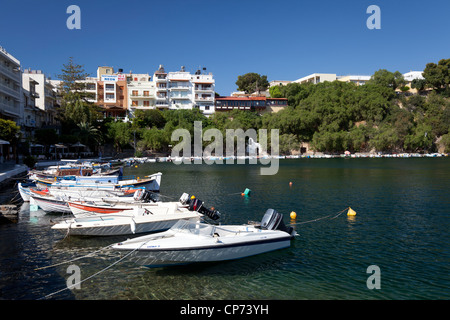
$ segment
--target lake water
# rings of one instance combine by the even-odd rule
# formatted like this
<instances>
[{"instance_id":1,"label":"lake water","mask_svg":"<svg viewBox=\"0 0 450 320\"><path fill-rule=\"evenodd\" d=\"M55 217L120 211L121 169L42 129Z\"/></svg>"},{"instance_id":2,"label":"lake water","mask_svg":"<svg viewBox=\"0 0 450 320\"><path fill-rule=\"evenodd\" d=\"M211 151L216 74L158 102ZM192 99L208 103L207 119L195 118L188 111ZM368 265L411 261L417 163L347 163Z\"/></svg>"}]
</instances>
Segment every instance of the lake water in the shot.
<instances>
[{"instance_id":1,"label":"lake water","mask_svg":"<svg viewBox=\"0 0 450 320\"><path fill-rule=\"evenodd\" d=\"M65 290L47 298L54 299L232 299L450 299L449 268L450 158L387 158L381 159L301 159L281 160L279 172L272 176L261 176L259 165L176 165L172 163L143 164L125 169L125 175L134 174L141 177L159 171L163 173L161 192L162 198L177 200L184 191L195 196L222 212L221 223L243 224L250 220L260 220L268 208L273 208L284 214L285 224L290 223L289 212L296 211L295 227L299 235L292 242L290 248L234 261L152 269L137 266L126 260L109 267L121 257L115 252L103 250L94 256L51 268L39 270L35 269L83 256L123 239L125 237L89 238L66 237L49 229L51 221L60 219L59 215L46 215L41 210L30 212L28 204L24 204L18 222L14 224L0 225L0 299L39 299L65 288L71 273L66 272L69 264L79 266L82 280L104 269L109 268L83 283L80 290ZM366 271L372 265L379 266L381 289L368 290L367 279L373 274ZM349 207L356 211L356 216L348 217L345 212L334 219L328 218L313 222L309 221L336 214ZM246 187L252 190L249 197L240 196Z\"/></svg>"}]
</instances>

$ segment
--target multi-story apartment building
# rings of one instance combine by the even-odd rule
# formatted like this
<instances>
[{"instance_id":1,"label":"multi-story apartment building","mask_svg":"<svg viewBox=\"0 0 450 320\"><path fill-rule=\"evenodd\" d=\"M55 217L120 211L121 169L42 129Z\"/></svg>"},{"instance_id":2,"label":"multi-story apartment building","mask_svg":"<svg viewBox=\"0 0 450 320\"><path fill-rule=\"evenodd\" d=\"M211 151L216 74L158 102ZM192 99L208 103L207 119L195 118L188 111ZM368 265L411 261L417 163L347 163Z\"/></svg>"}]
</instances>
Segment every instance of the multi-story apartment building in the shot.
<instances>
[{"instance_id":1,"label":"multi-story apartment building","mask_svg":"<svg viewBox=\"0 0 450 320\"><path fill-rule=\"evenodd\" d=\"M23 107L23 113L20 124L23 138L31 140L34 134L34 130L42 127L45 122L46 118L46 112L36 106L36 98L40 97L36 91L36 87L39 83L35 80L26 74L22 74L22 99L21 103Z\"/></svg>"},{"instance_id":2,"label":"multi-story apartment building","mask_svg":"<svg viewBox=\"0 0 450 320\"><path fill-rule=\"evenodd\" d=\"M130 118L132 118L136 110L141 110L154 109L156 106L156 86L155 82L151 81L151 76L148 74L128 74L127 77L128 99L128 107Z\"/></svg>"},{"instance_id":3,"label":"multi-story apartment building","mask_svg":"<svg viewBox=\"0 0 450 320\"><path fill-rule=\"evenodd\" d=\"M52 84L48 78L41 70L24 69L22 76L23 86L30 91L29 86L30 82L34 82L34 91L33 89L29 92L33 93L35 100L35 106L42 111L43 119L37 119L39 123L35 123L39 126L37 127L46 126L57 126L56 114L57 110L56 95L56 88ZM33 85L30 87L33 88Z\"/></svg>"},{"instance_id":4,"label":"multi-story apartment building","mask_svg":"<svg viewBox=\"0 0 450 320\"><path fill-rule=\"evenodd\" d=\"M23 107L21 103L22 95L22 87L21 66L20 61L7 52L3 47L0 47L0 114L1 118L16 121L14 122L19 123L23 113Z\"/></svg>"},{"instance_id":5,"label":"multi-story apartment building","mask_svg":"<svg viewBox=\"0 0 450 320\"><path fill-rule=\"evenodd\" d=\"M212 73L206 74L204 67L203 72L198 70L193 74L186 71L183 66L180 71L167 73L161 64L159 68L154 74L153 79L156 89L156 108L161 109L190 109L197 108L206 115L214 114L215 88L215 83Z\"/></svg>"},{"instance_id":6,"label":"multi-story apartment building","mask_svg":"<svg viewBox=\"0 0 450 320\"><path fill-rule=\"evenodd\" d=\"M214 80L212 74L206 74L199 70L194 74L185 71L184 66L180 71L167 73L161 64L158 70L154 71L153 78L148 74L133 74L135 73L124 74L121 69L116 73L112 67L99 67L97 71L97 77L89 77L84 80L86 84L86 91L92 94L93 97L91 101L104 109L104 116L126 119L128 116L133 117L136 110L158 109L160 110L171 109L175 110L180 109L190 109L197 108L206 115L214 113Z\"/></svg>"}]
</instances>

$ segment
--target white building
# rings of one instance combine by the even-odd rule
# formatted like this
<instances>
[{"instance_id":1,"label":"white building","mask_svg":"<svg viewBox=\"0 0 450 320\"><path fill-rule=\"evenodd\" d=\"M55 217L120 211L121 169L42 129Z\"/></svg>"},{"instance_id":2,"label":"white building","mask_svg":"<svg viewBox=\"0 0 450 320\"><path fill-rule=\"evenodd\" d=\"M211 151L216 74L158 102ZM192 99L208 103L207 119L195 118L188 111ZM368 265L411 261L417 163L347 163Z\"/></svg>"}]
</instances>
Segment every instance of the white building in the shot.
<instances>
[{"instance_id":1,"label":"white building","mask_svg":"<svg viewBox=\"0 0 450 320\"><path fill-rule=\"evenodd\" d=\"M337 76L337 80L339 81L356 83L354 84L358 85L363 85L367 83L371 78L371 76L365 75L348 75L344 76Z\"/></svg>"},{"instance_id":2,"label":"white building","mask_svg":"<svg viewBox=\"0 0 450 320\"><path fill-rule=\"evenodd\" d=\"M45 117L43 125L56 125L56 89L45 75L41 70L37 70L25 69L22 75L22 79L25 84L30 82L30 78L35 81L35 106L45 112Z\"/></svg>"},{"instance_id":3,"label":"white building","mask_svg":"<svg viewBox=\"0 0 450 320\"><path fill-rule=\"evenodd\" d=\"M198 70L193 74L186 71L183 66L180 71L167 73L161 64L159 68L153 75L153 81L155 85L156 101L156 108L161 109L172 109L172 110L197 108L206 115L214 114L215 88L215 81L211 73L206 74L204 67L203 71Z\"/></svg>"},{"instance_id":4,"label":"white building","mask_svg":"<svg viewBox=\"0 0 450 320\"><path fill-rule=\"evenodd\" d=\"M39 83L32 78L28 77L28 75L22 74L22 99L21 103L23 107L23 113L20 124L23 137L26 138L32 138L34 134L34 130L37 128L41 128L45 122L46 118L45 111L40 109L41 108L36 107L36 98L40 97L36 91L36 87Z\"/></svg>"},{"instance_id":5,"label":"white building","mask_svg":"<svg viewBox=\"0 0 450 320\"><path fill-rule=\"evenodd\" d=\"M329 81L331 82L337 80L337 78L336 74L315 73L314 73L309 75L293 81L295 83L300 83L300 84L309 82L315 84L320 83L325 81Z\"/></svg>"},{"instance_id":6,"label":"white building","mask_svg":"<svg viewBox=\"0 0 450 320\"><path fill-rule=\"evenodd\" d=\"M21 68L20 61L7 52L3 47L0 47L0 114L1 118L14 121L19 124L23 114L23 107L21 103L22 95L22 79L20 70Z\"/></svg>"},{"instance_id":7,"label":"white building","mask_svg":"<svg viewBox=\"0 0 450 320\"><path fill-rule=\"evenodd\" d=\"M156 105L156 82L151 81L151 77L147 74L131 74L127 75L128 101L128 108L130 117L133 117L135 110L142 109L140 110L155 109Z\"/></svg>"},{"instance_id":8,"label":"white building","mask_svg":"<svg viewBox=\"0 0 450 320\"><path fill-rule=\"evenodd\" d=\"M409 83L416 79L424 79L423 75L423 71L409 71L411 72L404 73L403 76L406 81L407 82Z\"/></svg>"}]
</instances>

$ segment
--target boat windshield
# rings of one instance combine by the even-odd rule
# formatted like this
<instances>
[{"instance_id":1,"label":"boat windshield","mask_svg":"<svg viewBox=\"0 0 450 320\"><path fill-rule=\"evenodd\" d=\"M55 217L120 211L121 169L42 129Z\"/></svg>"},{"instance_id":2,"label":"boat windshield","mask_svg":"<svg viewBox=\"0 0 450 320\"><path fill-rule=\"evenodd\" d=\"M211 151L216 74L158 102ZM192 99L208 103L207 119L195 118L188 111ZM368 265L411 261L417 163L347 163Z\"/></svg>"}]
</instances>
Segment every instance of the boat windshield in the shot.
<instances>
[{"instance_id":1,"label":"boat windshield","mask_svg":"<svg viewBox=\"0 0 450 320\"><path fill-rule=\"evenodd\" d=\"M214 232L215 226L204 223L197 222L186 220L179 220L177 223L172 226L171 230L175 231L176 232L180 232L189 233L197 235L206 235L204 236L212 235Z\"/></svg>"}]
</instances>

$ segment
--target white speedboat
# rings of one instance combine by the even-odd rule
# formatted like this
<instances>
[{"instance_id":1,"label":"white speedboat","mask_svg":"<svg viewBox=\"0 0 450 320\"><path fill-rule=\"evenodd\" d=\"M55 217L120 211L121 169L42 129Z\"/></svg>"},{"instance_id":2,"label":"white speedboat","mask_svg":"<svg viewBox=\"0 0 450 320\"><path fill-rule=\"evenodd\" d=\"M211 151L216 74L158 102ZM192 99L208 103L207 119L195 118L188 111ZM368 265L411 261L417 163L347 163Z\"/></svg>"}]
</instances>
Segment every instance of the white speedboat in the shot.
<instances>
[{"instance_id":1,"label":"white speedboat","mask_svg":"<svg viewBox=\"0 0 450 320\"><path fill-rule=\"evenodd\" d=\"M230 260L238 259L289 247L291 238L296 234L292 228L288 228L284 225L281 214L272 209L268 209L260 225L223 225L219 226L203 223L181 220L167 231L139 237L115 244L111 247L115 250L121 251L129 255L136 263L150 267L155 267L171 265Z\"/></svg>"},{"instance_id":2,"label":"white speedboat","mask_svg":"<svg viewBox=\"0 0 450 320\"><path fill-rule=\"evenodd\" d=\"M184 193L179 202L159 202L155 203L150 207L133 206L130 210L126 211L121 214L99 214L62 221L51 228L70 235L87 236L103 236L122 235L163 231L169 229L180 220L197 222L205 215L213 219L218 219L221 215L215 210L206 209L200 206L194 209L190 202Z\"/></svg>"}]
</instances>

